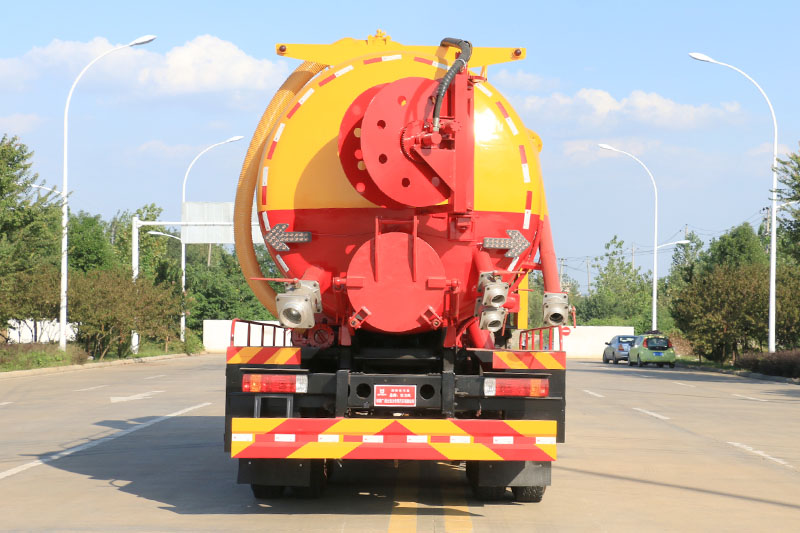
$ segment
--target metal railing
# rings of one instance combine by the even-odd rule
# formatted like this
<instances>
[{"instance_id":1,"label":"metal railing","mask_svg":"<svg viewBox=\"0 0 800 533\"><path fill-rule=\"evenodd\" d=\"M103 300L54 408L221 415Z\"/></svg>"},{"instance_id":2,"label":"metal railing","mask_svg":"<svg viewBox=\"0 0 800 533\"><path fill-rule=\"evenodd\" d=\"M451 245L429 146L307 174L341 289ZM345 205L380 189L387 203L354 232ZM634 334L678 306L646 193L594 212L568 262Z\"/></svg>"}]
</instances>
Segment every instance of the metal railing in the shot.
<instances>
[{"instance_id":1,"label":"metal railing","mask_svg":"<svg viewBox=\"0 0 800 533\"><path fill-rule=\"evenodd\" d=\"M237 325L246 325L246 345L237 345L240 346L292 346L291 337L291 329L275 324L239 319L234 319L231 324L230 342L230 346L237 346L235 343L235 334L237 329ZM260 344L253 344L253 335L254 329L256 334L256 340L260 339ZM264 343L271 338L271 344ZM271 329L271 333L267 333L268 328Z\"/></svg>"},{"instance_id":2,"label":"metal railing","mask_svg":"<svg viewBox=\"0 0 800 533\"><path fill-rule=\"evenodd\" d=\"M561 326L546 326L548 327L534 328L520 331L519 340L519 348L523 350L546 351L563 351L563 336Z\"/></svg>"}]
</instances>

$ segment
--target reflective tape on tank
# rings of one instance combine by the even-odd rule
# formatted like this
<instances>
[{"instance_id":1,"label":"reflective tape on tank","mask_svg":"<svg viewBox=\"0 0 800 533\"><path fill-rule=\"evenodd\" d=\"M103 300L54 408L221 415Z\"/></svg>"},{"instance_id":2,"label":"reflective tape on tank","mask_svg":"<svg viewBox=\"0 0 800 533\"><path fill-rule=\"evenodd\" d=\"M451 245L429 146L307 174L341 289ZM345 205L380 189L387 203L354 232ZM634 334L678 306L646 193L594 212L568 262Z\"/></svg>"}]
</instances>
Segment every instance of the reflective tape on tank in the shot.
<instances>
[{"instance_id":1,"label":"reflective tape on tank","mask_svg":"<svg viewBox=\"0 0 800 533\"><path fill-rule=\"evenodd\" d=\"M506 420L427 419L279 418L232 418L231 456L235 458L290 458L444 460L551 461L556 460L556 444L557 422L553 420Z\"/></svg>"},{"instance_id":2,"label":"reflective tape on tank","mask_svg":"<svg viewBox=\"0 0 800 533\"><path fill-rule=\"evenodd\" d=\"M519 132L517 128L509 114L501 102L497 100L496 104L506 122L511 130L513 135L517 135Z\"/></svg>"},{"instance_id":3,"label":"reflective tape on tank","mask_svg":"<svg viewBox=\"0 0 800 533\"><path fill-rule=\"evenodd\" d=\"M363 64L367 65L380 62L385 62L397 60L402 59L402 54L395 54L393 55L375 57L363 60Z\"/></svg>"},{"instance_id":4,"label":"reflective tape on tank","mask_svg":"<svg viewBox=\"0 0 800 533\"><path fill-rule=\"evenodd\" d=\"M226 358L228 364L259 364L282 365L299 365L301 361L301 349L298 347L238 347L232 346L227 348Z\"/></svg>"},{"instance_id":5,"label":"reflective tape on tank","mask_svg":"<svg viewBox=\"0 0 800 533\"><path fill-rule=\"evenodd\" d=\"M443 69L446 70L449 68L447 65L428 59L419 57L414 57L414 61L430 65L435 67L439 69Z\"/></svg>"},{"instance_id":6,"label":"reflective tape on tank","mask_svg":"<svg viewBox=\"0 0 800 533\"><path fill-rule=\"evenodd\" d=\"M563 370L566 368L566 353L562 351L558 352L511 351L494 351L492 361L492 369L540 369Z\"/></svg>"}]
</instances>

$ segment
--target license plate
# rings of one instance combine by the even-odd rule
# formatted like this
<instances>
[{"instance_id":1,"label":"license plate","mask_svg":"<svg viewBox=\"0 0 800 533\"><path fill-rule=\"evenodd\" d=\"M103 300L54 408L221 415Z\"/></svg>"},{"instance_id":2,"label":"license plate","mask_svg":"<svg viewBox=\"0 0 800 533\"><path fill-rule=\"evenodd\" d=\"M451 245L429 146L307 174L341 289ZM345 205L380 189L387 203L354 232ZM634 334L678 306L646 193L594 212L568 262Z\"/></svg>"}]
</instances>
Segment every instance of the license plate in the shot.
<instances>
[{"instance_id":1,"label":"license plate","mask_svg":"<svg viewBox=\"0 0 800 533\"><path fill-rule=\"evenodd\" d=\"M375 385L374 390L374 406L405 407L416 407L416 385Z\"/></svg>"},{"instance_id":2,"label":"license plate","mask_svg":"<svg viewBox=\"0 0 800 533\"><path fill-rule=\"evenodd\" d=\"M663 352L653 352L655 356L663 356Z\"/></svg>"}]
</instances>

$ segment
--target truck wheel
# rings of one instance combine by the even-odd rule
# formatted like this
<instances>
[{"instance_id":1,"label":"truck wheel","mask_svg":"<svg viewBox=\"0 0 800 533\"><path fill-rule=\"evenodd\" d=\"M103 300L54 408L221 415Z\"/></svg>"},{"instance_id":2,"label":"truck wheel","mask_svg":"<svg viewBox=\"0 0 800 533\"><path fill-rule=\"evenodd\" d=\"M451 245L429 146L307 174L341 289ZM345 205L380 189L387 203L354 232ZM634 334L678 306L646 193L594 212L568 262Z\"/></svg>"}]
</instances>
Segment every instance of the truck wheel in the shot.
<instances>
[{"instance_id":1,"label":"truck wheel","mask_svg":"<svg viewBox=\"0 0 800 533\"><path fill-rule=\"evenodd\" d=\"M282 497L284 490L284 486L251 484L251 489L255 498L260 499L273 499Z\"/></svg>"},{"instance_id":2,"label":"truck wheel","mask_svg":"<svg viewBox=\"0 0 800 533\"><path fill-rule=\"evenodd\" d=\"M506 491L506 487L489 487L473 486L473 491L477 499L484 501L496 501L501 500L504 498Z\"/></svg>"},{"instance_id":3,"label":"truck wheel","mask_svg":"<svg viewBox=\"0 0 800 533\"><path fill-rule=\"evenodd\" d=\"M515 502L541 502L546 488L545 486L527 486L523 487L512 487Z\"/></svg>"}]
</instances>

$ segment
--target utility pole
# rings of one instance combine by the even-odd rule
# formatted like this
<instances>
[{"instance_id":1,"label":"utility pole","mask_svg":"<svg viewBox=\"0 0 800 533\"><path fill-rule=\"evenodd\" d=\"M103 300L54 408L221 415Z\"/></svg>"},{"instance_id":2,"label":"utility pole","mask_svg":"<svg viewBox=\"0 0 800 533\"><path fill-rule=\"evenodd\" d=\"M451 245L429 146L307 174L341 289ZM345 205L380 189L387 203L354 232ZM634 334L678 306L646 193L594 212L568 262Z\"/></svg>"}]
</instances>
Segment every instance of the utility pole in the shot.
<instances>
[{"instance_id":1,"label":"utility pole","mask_svg":"<svg viewBox=\"0 0 800 533\"><path fill-rule=\"evenodd\" d=\"M563 289L563 276L564 262L564 258L560 258L560 263L559 278L559 282L562 287L562 291Z\"/></svg>"},{"instance_id":2,"label":"utility pole","mask_svg":"<svg viewBox=\"0 0 800 533\"><path fill-rule=\"evenodd\" d=\"M591 283L590 278L589 259L587 256L586 261L587 283L587 295L590 291L590 285Z\"/></svg>"},{"instance_id":3,"label":"utility pole","mask_svg":"<svg viewBox=\"0 0 800 533\"><path fill-rule=\"evenodd\" d=\"M684 239L684 240L688 240L688 224L685 224Z\"/></svg>"}]
</instances>

